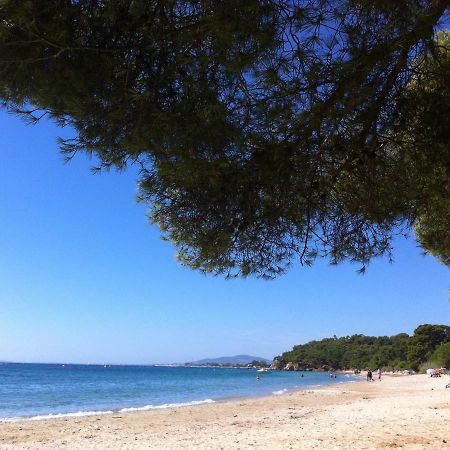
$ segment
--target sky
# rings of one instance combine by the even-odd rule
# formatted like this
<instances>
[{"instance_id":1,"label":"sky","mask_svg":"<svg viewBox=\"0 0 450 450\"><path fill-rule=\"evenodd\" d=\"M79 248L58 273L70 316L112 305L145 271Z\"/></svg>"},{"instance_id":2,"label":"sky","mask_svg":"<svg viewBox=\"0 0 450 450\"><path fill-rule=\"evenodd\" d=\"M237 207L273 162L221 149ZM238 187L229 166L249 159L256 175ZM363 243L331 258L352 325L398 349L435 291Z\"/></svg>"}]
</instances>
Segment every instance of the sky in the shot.
<instances>
[{"instance_id":1,"label":"sky","mask_svg":"<svg viewBox=\"0 0 450 450\"><path fill-rule=\"evenodd\" d=\"M207 357L248 354L270 359L297 344L334 335L343 336L358 333L369 335L391 335L401 332L412 333L415 327L422 323L450 324L450 305L448 299L449 270L430 256L424 256L413 238L396 240L393 265L385 259L377 259L370 264L365 275L356 274L357 266L346 263L337 267L329 266L326 261L318 261L311 269L295 264L287 274L273 281L253 279L228 280L195 272L177 264L173 244L161 240L158 229L148 223L145 206L136 202L136 172L91 174L92 161L80 154L69 164L64 164L55 139L63 132L48 121L26 126L19 118L0 111L0 361L141 364L185 362Z\"/></svg>"}]
</instances>

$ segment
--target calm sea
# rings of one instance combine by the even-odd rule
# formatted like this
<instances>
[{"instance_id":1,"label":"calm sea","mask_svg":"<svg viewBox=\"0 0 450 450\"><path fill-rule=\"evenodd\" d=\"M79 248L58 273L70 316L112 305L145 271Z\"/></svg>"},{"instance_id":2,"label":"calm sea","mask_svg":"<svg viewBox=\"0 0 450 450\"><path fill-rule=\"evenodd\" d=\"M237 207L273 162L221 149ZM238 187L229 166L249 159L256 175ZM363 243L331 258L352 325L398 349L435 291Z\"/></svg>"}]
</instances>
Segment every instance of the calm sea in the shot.
<instances>
[{"instance_id":1,"label":"calm sea","mask_svg":"<svg viewBox=\"0 0 450 450\"><path fill-rule=\"evenodd\" d=\"M116 411L139 410L152 409L193 404L210 403L221 399L267 395L280 395L288 391L322 385L355 380L351 375L338 374L336 380L327 373L315 372L289 372L275 371L268 373L258 373L254 370L239 369L170 367L154 366L109 366L85 365L27 364L0 363L0 421L7 421L25 417L35 420L63 415L109 414ZM260 380L256 380L256 375L260 375Z\"/></svg>"}]
</instances>

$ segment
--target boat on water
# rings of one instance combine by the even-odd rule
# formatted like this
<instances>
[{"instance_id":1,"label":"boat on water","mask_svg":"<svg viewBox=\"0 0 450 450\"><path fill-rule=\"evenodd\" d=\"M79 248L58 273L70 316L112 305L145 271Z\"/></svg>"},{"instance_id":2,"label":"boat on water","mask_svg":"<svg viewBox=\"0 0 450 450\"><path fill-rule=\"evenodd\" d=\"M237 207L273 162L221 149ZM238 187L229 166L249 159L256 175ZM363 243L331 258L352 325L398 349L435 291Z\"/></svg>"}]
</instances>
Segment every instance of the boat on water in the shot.
<instances>
[{"instance_id":1,"label":"boat on water","mask_svg":"<svg viewBox=\"0 0 450 450\"><path fill-rule=\"evenodd\" d=\"M270 372L270 369L266 368L261 368L256 371L258 372Z\"/></svg>"}]
</instances>

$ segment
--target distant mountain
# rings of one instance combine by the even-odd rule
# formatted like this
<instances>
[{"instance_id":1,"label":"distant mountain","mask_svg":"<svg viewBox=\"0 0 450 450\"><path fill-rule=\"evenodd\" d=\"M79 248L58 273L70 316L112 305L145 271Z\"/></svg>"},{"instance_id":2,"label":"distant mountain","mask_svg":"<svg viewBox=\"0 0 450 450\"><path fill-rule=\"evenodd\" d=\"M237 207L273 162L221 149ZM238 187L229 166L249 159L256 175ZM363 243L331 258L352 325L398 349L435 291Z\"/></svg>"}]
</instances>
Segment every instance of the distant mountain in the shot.
<instances>
[{"instance_id":1,"label":"distant mountain","mask_svg":"<svg viewBox=\"0 0 450 450\"><path fill-rule=\"evenodd\" d=\"M245 355L236 355L234 356L227 356L215 358L207 358L195 361L189 362L189 364L195 365L218 364L239 364L241 365L250 363L255 360L260 361L264 361L271 364L271 361L265 358L257 356Z\"/></svg>"}]
</instances>

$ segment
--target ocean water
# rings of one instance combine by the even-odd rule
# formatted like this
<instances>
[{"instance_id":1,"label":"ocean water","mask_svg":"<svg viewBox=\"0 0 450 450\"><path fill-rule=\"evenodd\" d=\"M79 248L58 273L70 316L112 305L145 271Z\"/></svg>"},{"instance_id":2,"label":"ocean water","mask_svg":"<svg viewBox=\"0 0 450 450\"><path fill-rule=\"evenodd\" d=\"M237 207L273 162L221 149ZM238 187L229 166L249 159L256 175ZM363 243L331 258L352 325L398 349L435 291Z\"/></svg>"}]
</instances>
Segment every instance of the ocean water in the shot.
<instances>
[{"instance_id":1,"label":"ocean water","mask_svg":"<svg viewBox=\"0 0 450 450\"><path fill-rule=\"evenodd\" d=\"M155 366L125 366L26 364L2 363L0 367L0 421L9 421L24 418L36 420L54 417L94 414L110 414L117 411L125 411L153 409L193 404L210 403L227 398L248 397L266 395L280 395L289 391L355 380L353 376L338 374L336 380L327 373L319 372L293 372L273 371L269 373L258 373L253 369L203 368ZM256 375L260 375L260 380L256 380Z\"/></svg>"}]
</instances>

